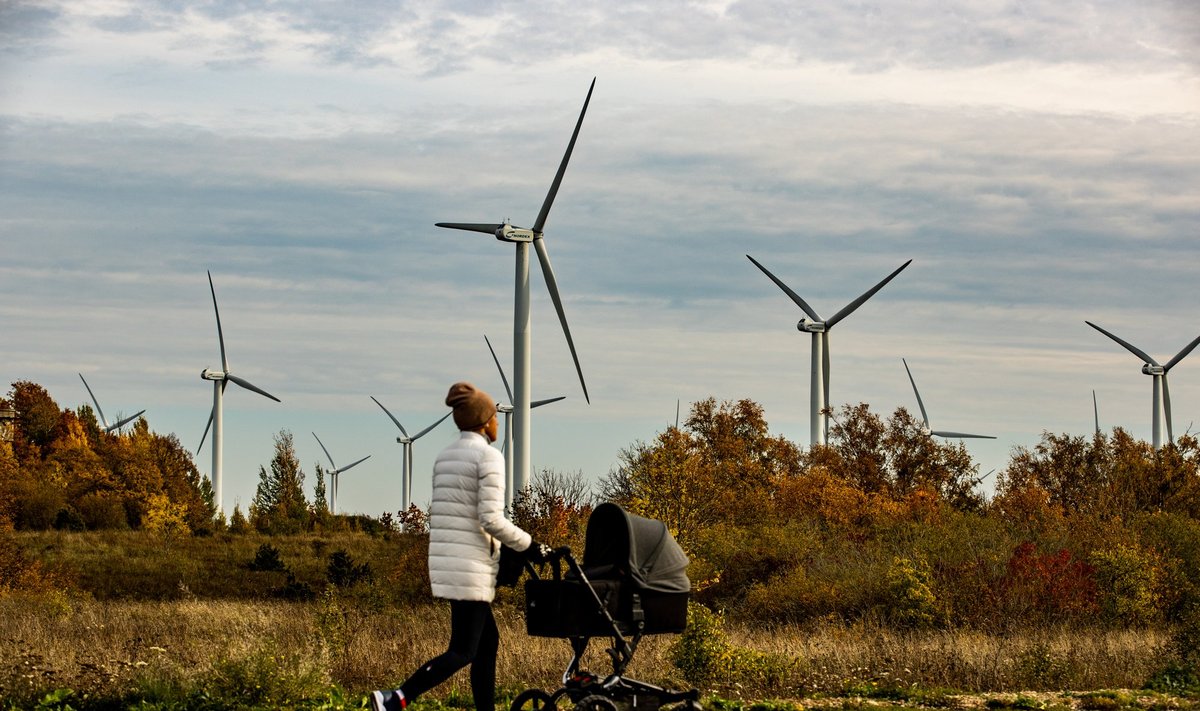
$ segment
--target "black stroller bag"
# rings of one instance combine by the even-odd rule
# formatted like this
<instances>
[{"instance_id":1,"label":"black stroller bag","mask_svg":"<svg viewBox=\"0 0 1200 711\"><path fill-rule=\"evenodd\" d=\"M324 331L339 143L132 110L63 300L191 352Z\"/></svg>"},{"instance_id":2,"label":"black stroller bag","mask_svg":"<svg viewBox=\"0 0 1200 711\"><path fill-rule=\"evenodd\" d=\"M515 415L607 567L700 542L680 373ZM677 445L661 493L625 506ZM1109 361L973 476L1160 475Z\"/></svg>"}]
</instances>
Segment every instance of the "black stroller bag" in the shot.
<instances>
[{"instance_id":1,"label":"black stroller bag","mask_svg":"<svg viewBox=\"0 0 1200 711\"><path fill-rule=\"evenodd\" d=\"M598 506L588 519L581 576L571 570L562 578L556 567L554 579L529 579L525 585L527 633L533 636L552 637L577 637L610 636L615 631L625 634L679 633L685 629L690 585L685 571L689 560L663 523L627 513L617 504L605 503Z\"/></svg>"}]
</instances>

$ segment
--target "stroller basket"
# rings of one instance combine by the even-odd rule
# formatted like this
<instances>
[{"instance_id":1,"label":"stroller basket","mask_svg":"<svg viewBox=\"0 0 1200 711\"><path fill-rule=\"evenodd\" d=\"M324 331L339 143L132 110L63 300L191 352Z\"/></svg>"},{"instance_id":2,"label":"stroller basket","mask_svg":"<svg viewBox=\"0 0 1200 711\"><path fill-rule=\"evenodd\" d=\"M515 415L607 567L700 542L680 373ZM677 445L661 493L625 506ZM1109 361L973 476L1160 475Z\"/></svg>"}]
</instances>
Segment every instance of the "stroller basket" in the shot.
<instances>
[{"instance_id":1,"label":"stroller basket","mask_svg":"<svg viewBox=\"0 0 1200 711\"><path fill-rule=\"evenodd\" d=\"M685 629L690 583L685 572L689 560L662 522L629 514L616 504L606 503L597 507L588 519L582 565L569 566L565 578L555 564L553 579L529 579L525 585L527 631L531 636L553 637L600 636L612 635L614 622L620 634L680 633Z\"/></svg>"}]
</instances>

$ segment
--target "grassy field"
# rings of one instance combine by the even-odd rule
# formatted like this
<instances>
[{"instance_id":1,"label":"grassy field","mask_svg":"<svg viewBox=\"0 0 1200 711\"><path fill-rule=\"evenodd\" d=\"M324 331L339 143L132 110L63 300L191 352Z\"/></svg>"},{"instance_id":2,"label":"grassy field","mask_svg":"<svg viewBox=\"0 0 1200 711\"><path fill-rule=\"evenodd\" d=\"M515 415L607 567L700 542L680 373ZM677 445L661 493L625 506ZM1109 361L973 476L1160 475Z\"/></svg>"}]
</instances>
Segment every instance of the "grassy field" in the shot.
<instances>
[{"instance_id":1,"label":"grassy field","mask_svg":"<svg viewBox=\"0 0 1200 711\"><path fill-rule=\"evenodd\" d=\"M393 609L356 598L323 595L313 602L176 600L172 601L95 601L43 595L35 599L16 596L0 599L0 659L7 660L0 674L1 698L26 704L56 688L68 688L96 699L167 701L203 697L233 707L281 707L327 695L334 684L356 702L369 689L399 682L420 663L442 651L449 633L447 608L437 605ZM996 637L967 632L933 632L905 636L884 630L828 624L814 629L752 629L731 625L725 630L732 645L777 656L788 662L769 675L717 680L702 691L708 696L734 700L869 697L946 705L947 690L984 693L1140 688L1159 667L1165 638L1157 633L1056 631ZM503 642L498 672L505 695L529 687L554 688L570 653L565 641L527 637L518 608L501 604L497 609ZM668 650L672 636L648 637L637 653L630 675L652 682L678 687L689 686L671 662ZM435 697L445 703L469 695L464 674L436 691ZM607 668L597 640L587 662L597 671Z\"/></svg>"},{"instance_id":2,"label":"grassy field","mask_svg":"<svg viewBox=\"0 0 1200 711\"><path fill-rule=\"evenodd\" d=\"M0 708L183 709L357 708L368 690L399 683L420 663L442 651L449 634L448 607L428 601L421 538L361 535L271 537L222 535L169 543L140 532L15 534L26 554L65 574L68 589L0 595ZM1169 629L1012 628L1018 631L991 635L964 629L902 633L873 623L828 621L798 626L750 626L729 621L699 642L717 662L718 673L699 683L708 707L720 711L889 705L1105 711L1199 707L1191 696L1129 691L1161 679L1171 660ZM518 592L504 591L496 607L502 638L498 672L501 705L525 687L555 688L571 653L566 641L526 636ZM632 677L675 688L693 686L672 659L673 634L645 639L629 672ZM338 550L372 570L369 579L347 588L330 585L329 562ZM467 678L461 674L417 705L430 708L470 706ZM264 546L275 551L284 570L255 570L252 564ZM584 662L596 672L609 669L598 639Z\"/></svg>"}]
</instances>

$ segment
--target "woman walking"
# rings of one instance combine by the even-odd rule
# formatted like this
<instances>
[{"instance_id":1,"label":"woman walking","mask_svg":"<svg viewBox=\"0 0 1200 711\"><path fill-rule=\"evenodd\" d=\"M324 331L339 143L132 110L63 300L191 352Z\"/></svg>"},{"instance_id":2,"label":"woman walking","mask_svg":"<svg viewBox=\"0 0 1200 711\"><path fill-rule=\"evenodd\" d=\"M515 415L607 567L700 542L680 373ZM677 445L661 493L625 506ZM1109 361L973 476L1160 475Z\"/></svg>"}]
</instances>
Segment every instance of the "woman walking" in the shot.
<instances>
[{"instance_id":1,"label":"woman walking","mask_svg":"<svg viewBox=\"0 0 1200 711\"><path fill-rule=\"evenodd\" d=\"M459 438L440 452L434 464L432 500L429 515L429 569L433 596L450 602L451 633L447 651L422 665L397 689L372 691L370 698L373 711L397 711L468 664L475 706L478 711L495 711L495 671L499 637L492 610L501 544L522 552L533 562L543 562L552 550L504 518L505 476L503 456L491 444L497 440L498 426L495 403L489 395L464 381L452 385L445 400L460 431Z\"/></svg>"}]
</instances>

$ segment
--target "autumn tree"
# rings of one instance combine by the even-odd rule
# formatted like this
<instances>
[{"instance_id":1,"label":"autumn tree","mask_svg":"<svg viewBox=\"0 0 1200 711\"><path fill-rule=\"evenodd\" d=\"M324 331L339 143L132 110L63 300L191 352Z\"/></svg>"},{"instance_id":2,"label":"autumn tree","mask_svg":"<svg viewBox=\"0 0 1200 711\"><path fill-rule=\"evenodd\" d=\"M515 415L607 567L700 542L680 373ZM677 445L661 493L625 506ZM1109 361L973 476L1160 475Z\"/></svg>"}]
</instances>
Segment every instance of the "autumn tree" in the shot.
<instances>
[{"instance_id":1,"label":"autumn tree","mask_svg":"<svg viewBox=\"0 0 1200 711\"><path fill-rule=\"evenodd\" d=\"M540 541L555 546L566 544L582 548L583 532L592 509L592 503L589 488L581 472L567 473L549 469L543 469L535 474L529 485L515 494L512 505L512 516L514 523Z\"/></svg>"},{"instance_id":2,"label":"autumn tree","mask_svg":"<svg viewBox=\"0 0 1200 711\"><path fill-rule=\"evenodd\" d=\"M304 474L294 449L292 433L282 429L274 438L275 452L270 465L270 471L260 465L260 479L250 511L250 521L258 531L271 533L295 533L307 528L309 517L308 504L303 490Z\"/></svg>"},{"instance_id":3,"label":"autumn tree","mask_svg":"<svg viewBox=\"0 0 1200 711\"><path fill-rule=\"evenodd\" d=\"M1029 498L1031 491L1043 491L1048 504L1065 515L1090 515L1102 518L1127 517L1135 513L1163 511L1195 516L1200 515L1200 445L1194 436L1184 435L1176 442L1157 450L1144 441L1136 440L1121 428L1114 428L1111 437L1102 434L1086 437L1044 432L1041 441L1033 448L1017 447L1007 469L997 480L998 499Z\"/></svg>"},{"instance_id":4,"label":"autumn tree","mask_svg":"<svg viewBox=\"0 0 1200 711\"><path fill-rule=\"evenodd\" d=\"M781 480L801 474L800 450L785 438L770 435L761 406L750 400L717 402L711 398L695 403L682 429L672 427L658 435L653 443L637 443L619 453L619 464L601 483L602 498L620 503L633 513L663 521L679 539L686 542L702 528L718 521L750 523L759 520L773 509L773 498Z\"/></svg>"},{"instance_id":5,"label":"autumn tree","mask_svg":"<svg viewBox=\"0 0 1200 711\"><path fill-rule=\"evenodd\" d=\"M922 490L931 492L941 500L960 510L978 510L982 505L982 497L974 490L979 480L977 468L962 442L944 442L932 437L904 407L898 408L885 423L863 403L856 406L845 405L831 427L829 447L809 453L809 462L822 464L835 476L851 483L859 490L868 494L880 494L895 500L905 499Z\"/></svg>"}]
</instances>

